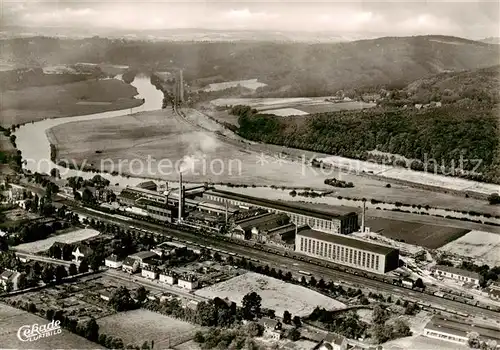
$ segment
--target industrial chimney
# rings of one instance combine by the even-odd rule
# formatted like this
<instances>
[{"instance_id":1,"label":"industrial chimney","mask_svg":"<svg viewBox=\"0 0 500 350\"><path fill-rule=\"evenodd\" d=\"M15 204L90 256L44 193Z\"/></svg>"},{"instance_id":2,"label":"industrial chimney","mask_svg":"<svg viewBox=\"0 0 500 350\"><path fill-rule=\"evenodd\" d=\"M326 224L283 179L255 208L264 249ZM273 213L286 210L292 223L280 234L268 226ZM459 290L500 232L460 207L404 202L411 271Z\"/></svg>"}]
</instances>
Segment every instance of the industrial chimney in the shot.
<instances>
[{"instance_id":1,"label":"industrial chimney","mask_svg":"<svg viewBox=\"0 0 500 350\"><path fill-rule=\"evenodd\" d=\"M363 200L363 206L362 215L361 232L364 233L365 231L365 223L366 207L366 201Z\"/></svg>"},{"instance_id":2,"label":"industrial chimney","mask_svg":"<svg viewBox=\"0 0 500 350\"><path fill-rule=\"evenodd\" d=\"M178 208L178 222L179 224L182 220L183 216L183 197L184 193L183 189L182 172L180 172L179 175L179 193L178 197L179 201Z\"/></svg>"}]
</instances>

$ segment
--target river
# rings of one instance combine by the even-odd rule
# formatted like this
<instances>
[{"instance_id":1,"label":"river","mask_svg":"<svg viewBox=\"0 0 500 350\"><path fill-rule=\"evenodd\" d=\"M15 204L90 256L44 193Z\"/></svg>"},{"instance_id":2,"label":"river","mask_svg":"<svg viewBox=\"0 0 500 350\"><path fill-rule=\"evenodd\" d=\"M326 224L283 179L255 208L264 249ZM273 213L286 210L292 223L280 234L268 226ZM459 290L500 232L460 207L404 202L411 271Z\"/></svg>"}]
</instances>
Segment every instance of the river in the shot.
<instances>
[{"instance_id":1,"label":"river","mask_svg":"<svg viewBox=\"0 0 500 350\"><path fill-rule=\"evenodd\" d=\"M23 125L15 132L17 148L22 152L22 156L26 163L23 168L36 172L49 174L52 168L58 168L62 179L73 176L80 176L84 178L90 178L96 175L94 173L84 172L63 167L57 165L50 160L50 146L49 141L46 135L47 130L59 125L71 122L85 121L116 117L141 112L157 110L161 110L163 99L163 93L155 88L150 82L149 76L137 76L131 84L137 89L138 93L136 98L140 99L144 97L145 101L142 105L132 109L111 111L87 115L59 118L51 118L49 115L47 119L33 123ZM113 184L119 182L120 186L133 185L145 180L140 178L118 176L102 173L100 175L108 179Z\"/></svg>"}]
</instances>

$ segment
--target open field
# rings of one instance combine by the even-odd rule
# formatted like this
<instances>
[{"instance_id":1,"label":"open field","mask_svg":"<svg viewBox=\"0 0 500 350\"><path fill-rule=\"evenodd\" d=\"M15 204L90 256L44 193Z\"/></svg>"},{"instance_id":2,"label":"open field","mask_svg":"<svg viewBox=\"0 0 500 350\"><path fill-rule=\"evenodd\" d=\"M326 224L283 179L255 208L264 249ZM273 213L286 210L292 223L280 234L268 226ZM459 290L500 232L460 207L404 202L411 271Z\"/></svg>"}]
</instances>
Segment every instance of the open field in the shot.
<instances>
[{"instance_id":1,"label":"open field","mask_svg":"<svg viewBox=\"0 0 500 350\"><path fill-rule=\"evenodd\" d=\"M248 272L244 274L223 282L196 291L195 294L209 298L219 297L226 298L235 302L240 306L244 296L248 293L255 292L262 297L262 307L275 310L276 315L282 315L286 309L293 315L305 316L310 314L315 307L319 305L327 309L337 309L345 307L344 304L301 286L288 283L269 277L255 273Z\"/></svg>"},{"instance_id":2,"label":"open field","mask_svg":"<svg viewBox=\"0 0 500 350\"><path fill-rule=\"evenodd\" d=\"M212 131L218 130L211 124L217 124L197 112L186 111L186 115L194 125L179 121L170 110L162 110L99 120L98 124L93 121L85 121L62 124L49 130L50 141L57 146L59 157L73 160L78 163L85 161L110 172L115 171L137 176L176 181L178 176L174 170L175 163L186 156L193 155L197 156L193 171L188 171L184 177L186 181L202 183L206 181L243 184L260 186L267 185L306 187L334 191L334 195L355 198L374 198L380 200L461 210L466 209L497 215L497 209L481 200L436 193L403 185L393 184L390 189L386 187L387 181L344 173L337 169L323 171L309 167L307 162L316 156L314 153L280 146L252 143L241 141L236 136L223 139ZM324 180L331 177L354 183L354 188L334 188L324 184ZM101 164L102 159L111 160ZM148 157L154 160L148 164ZM261 158L262 152L267 155ZM281 153L283 158L276 157ZM203 124L203 128L195 126ZM96 150L102 151L97 155Z\"/></svg>"},{"instance_id":3,"label":"open field","mask_svg":"<svg viewBox=\"0 0 500 350\"><path fill-rule=\"evenodd\" d=\"M42 338L34 342L22 342L17 337L17 332L20 327L26 325L31 325L36 323L40 325L48 323L48 321L36 315L30 314L25 311L19 310L4 304L0 302L0 337L1 347L7 349L96 349L104 349L99 345L91 342L77 335L71 333L63 329L61 334L54 335L46 338Z\"/></svg>"},{"instance_id":4,"label":"open field","mask_svg":"<svg viewBox=\"0 0 500 350\"><path fill-rule=\"evenodd\" d=\"M470 231L470 232L456 240L441 247L440 250L446 252L479 260L491 266L496 266L500 265L500 235L494 233L478 231Z\"/></svg>"},{"instance_id":5,"label":"open field","mask_svg":"<svg viewBox=\"0 0 500 350\"><path fill-rule=\"evenodd\" d=\"M445 341L425 337L421 335L416 335L411 337L407 337L391 341L384 344L384 349L391 350L399 350L403 349L422 350L436 349L443 350L465 350L469 348L467 346Z\"/></svg>"},{"instance_id":6,"label":"open field","mask_svg":"<svg viewBox=\"0 0 500 350\"><path fill-rule=\"evenodd\" d=\"M36 253L44 251L50 248L55 242L66 243L72 243L82 241L90 238L99 235L98 231L91 229L81 229L75 231L55 236L53 236L43 240L27 243L21 244L12 248L16 249L14 250L30 253Z\"/></svg>"},{"instance_id":7,"label":"open field","mask_svg":"<svg viewBox=\"0 0 500 350\"><path fill-rule=\"evenodd\" d=\"M259 82L258 81L257 79L251 79L247 80L231 81L226 82L216 83L209 84L204 90L205 91L218 91L239 86L249 89L254 90L258 89L257 88L266 86L267 84Z\"/></svg>"},{"instance_id":8,"label":"open field","mask_svg":"<svg viewBox=\"0 0 500 350\"><path fill-rule=\"evenodd\" d=\"M265 112L279 116L283 116L302 115L308 115L309 113L303 111L295 108L281 108L279 109L274 109L266 110Z\"/></svg>"},{"instance_id":9,"label":"open field","mask_svg":"<svg viewBox=\"0 0 500 350\"><path fill-rule=\"evenodd\" d=\"M175 319L161 314L146 310L140 309L121 313L105 317L98 320L100 331L108 335L121 338L125 344L135 344L141 346L146 341L150 343L154 340L154 349L167 349L178 344L183 343L191 339L199 328L186 322Z\"/></svg>"},{"instance_id":10,"label":"open field","mask_svg":"<svg viewBox=\"0 0 500 350\"><path fill-rule=\"evenodd\" d=\"M90 80L61 85L54 85L39 87L32 87L19 90L6 91L2 93L2 104L0 108L0 115L1 125L7 126L35 121L48 118L62 117L89 114L139 106L143 101L134 98L138 91L132 86L116 79L107 79L105 80ZM99 104L88 104L91 102L99 102Z\"/></svg>"},{"instance_id":11,"label":"open field","mask_svg":"<svg viewBox=\"0 0 500 350\"><path fill-rule=\"evenodd\" d=\"M466 234L469 230L449 227L415 223L381 218L368 218L366 224L372 232L376 232L386 237L396 240L402 240L406 243L417 245L432 249L436 249Z\"/></svg>"},{"instance_id":12,"label":"open field","mask_svg":"<svg viewBox=\"0 0 500 350\"><path fill-rule=\"evenodd\" d=\"M16 151L11 142L10 141L9 137L6 137L3 133L1 134L0 135L0 151L5 152L3 153L8 153L10 154L15 152Z\"/></svg>"},{"instance_id":13,"label":"open field","mask_svg":"<svg viewBox=\"0 0 500 350\"><path fill-rule=\"evenodd\" d=\"M302 98L221 98L213 100L210 103L214 106L220 107L224 106L247 105L260 111L267 113L273 113L272 109L285 109L292 108L300 111L306 114L337 111L342 110L359 109L372 107L376 104L361 102L341 102L335 103L324 100L329 97L315 97L313 98L306 97Z\"/></svg>"}]
</instances>

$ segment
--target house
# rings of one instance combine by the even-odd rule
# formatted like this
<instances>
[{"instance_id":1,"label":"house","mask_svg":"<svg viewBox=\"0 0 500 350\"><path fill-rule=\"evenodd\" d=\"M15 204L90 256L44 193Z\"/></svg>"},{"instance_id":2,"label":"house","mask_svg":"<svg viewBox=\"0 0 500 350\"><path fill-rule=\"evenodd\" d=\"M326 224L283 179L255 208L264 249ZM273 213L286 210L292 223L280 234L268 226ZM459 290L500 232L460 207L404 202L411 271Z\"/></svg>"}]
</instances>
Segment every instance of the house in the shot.
<instances>
[{"instance_id":1,"label":"house","mask_svg":"<svg viewBox=\"0 0 500 350\"><path fill-rule=\"evenodd\" d=\"M73 188L68 186L66 186L61 189L60 194L65 196L68 197L73 198Z\"/></svg>"},{"instance_id":2,"label":"house","mask_svg":"<svg viewBox=\"0 0 500 350\"><path fill-rule=\"evenodd\" d=\"M101 291L99 295L101 299L106 300L104 301L109 301L111 299L112 295L109 291L105 290L104 290L102 291Z\"/></svg>"},{"instance_id":3,"label":"house","mask_svg":"<svg viewBox=\"0 0 500 350\"><path fill-rule=\"evenodd\" d=\"M170 285L178 284L176 283L178 282L177 275L173 272L162 272L161 274L160 272L159 278L160 282L166 283Z\"/></svg>"},{"instance_id":4,"label":"house","mask_svg":"<svg viewBox=\"0 0 500 350\"><path fill-rule=\"evenodd\" d=\"M199 303L199 301L195 300L190 300L186 305L186 307L191 309L195 311L196 311Z\"/></svg>"},{"instance_id":5,"label":"house","mask_svg":"<svg viewBox=\"0 0 500 350\"><path fill-rule=\"evenodd\" d=\"M139 262L139 266L142 268L146 266L154 265L155 263L154 259L159 257L158 256L155 252L151 251L142 251L128 256L130 258Z\"/></svg>"},{"instance_id":6,"label":"house","mask_svg":"<svg viewBox=\"0 0 500 350\"><path fill-rule=\"evenodd\" d=\"M11 202L12 201L22 200L24 196L25 190L25 188L21 186L13 184L9 184L10 187L8 193L8 198Z\"/></svg>"},{"instance_id":7,"label":"house","mask_svg":"<svg viewBox=\"0 0 500 350\"><path fill-rule=\"evenodd\" d=\"M73 261L78 263L82 261L83 259L84 258L89 256L92 254L93 250L89 247L82 244L81 244L76 247L76 248L72 253L72 254L74 257Z\"/></svg>"},{"instance_id":8,"label":"house","mask_svg":"<svg viewBox=\"0 0 500 350\"><path fill-rule=\"evenodd\" d=\"M413 288L413 280L412 280L408 278L404 278L402 281L403 288L404 287L409 288Z\"/></svg>"},{"instance_id":9,"label":"house","mask_svg":"<svg viewBox=\"0 0 500 350\"><path fill-rule=\"evenodd\" d=\"M264 317L260 320L259 324L260 322L264 328L264 334L263 332L264 337L269 338L275 340L280 340L282 336L282 323L278 320L265 317Z\"/></svg>"},{"instance_id":10,"label":"house","mask_svg":"<svg viewBox=\"0 0 500 350\"><path fill-rule=\"evenodd\" d=\"M154 280L155 279L158 277L158 273L156 270L156 269L147 268L143 268L141 272L141 276L146 278Z\"/></svg>"},{"instance_id":11,"label":"house","mask_svg":"<svg viewBox=\"0 0 500 350\"><path fill-rule=\"evenodd\" d=\"M346 350L348 346L348 343L346 338L345 337L335 333L329 332L323 340L315 349L322 350Z\"/></svg>"},{"instance_id":12,"label":"house","mask_svg":"<svg viewBox=\"0 0 500 350\"><path fill-rule=\"evenodd\" d=\"M0 275L0 284L4 289L5 287L10 280L11 282L15 275L15 272L7 270L4 270Z\"/></svg>"},{"instance_id":13,"label":"house","mask_svg":"<svg viewBox=\"0 0 500 350\"><path fill-rule=\"evenodd\" d=\"M199 284L197 279L195 276L191 275L185 275L180 277L179 276L178 283L179 287L189 290L193 290L197 288Z\"/></svg>"},{"instance_id":14,"label":"house","mask_svg":"<svg viewBox=\"0 0 500 350\"><path fill-rule=\"evenodd\" d=\"M495 282L489 286L488 290L488 294L491 299L496 300L500 300L500 284L499 282Z\"/></svg>"},{"instance_id":15,"label":"house","mask_svg":"<svg viewBox=\"0 0 500 350\"><path fill-rule=\"evenodd\" d=\"M441 277L453 279L465 283L471 283L477 286L479 285L480 277L478 273L465 270L450 266L438 265L435 268L435 275Z\"/></svg>"},{"instance_id":16,"label":"house","mask_svg":"<svg viewBox=\"0 0 500 350\"><path fill-rule=\"evenodd\" d=\"M114 268L116 269L121 268L122 264L122 261L118 259L118 256L114 254L112 254L105 259L105 266L110 268Z\"/></svg>"},{"instance_id":17,"label":"house","mask_svg":"<svg viewBox=\"0 0 500 350\"><path fill-rule=\"evenodd\" d=\"M131 274L132 274L138 271L140 262L129 257L128 257L123 261L122 266L122 270Z\"/></svg>"}]
</instances>

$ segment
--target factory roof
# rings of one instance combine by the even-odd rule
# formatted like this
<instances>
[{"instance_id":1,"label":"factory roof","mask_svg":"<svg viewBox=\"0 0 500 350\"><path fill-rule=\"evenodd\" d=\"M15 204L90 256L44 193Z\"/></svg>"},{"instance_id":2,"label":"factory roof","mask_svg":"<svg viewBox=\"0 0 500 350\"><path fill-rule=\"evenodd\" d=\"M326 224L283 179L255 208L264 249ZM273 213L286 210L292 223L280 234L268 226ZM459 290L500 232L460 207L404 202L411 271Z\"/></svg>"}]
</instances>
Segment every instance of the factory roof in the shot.
<instances>
[{"instance_id":1,"label":"factory roof","mask_svg":"<svg viewBox=\"0 0 500 350\"><path fill-rule=\"evenodd\" d=\"M436 265L435 269L438 270L463 276L471 278L478 279L481 277L478 273L465 270L461 269L451 266L440 265Z\"/></svg>"},{"instance_id":2,"label":"factory roof","mask_svg":"<svg viewBox=\"0 0 500 350\"><path fill-rule=\"evenodd\" d=\"M500 340L500 328L489 327L475 324L472 325L460 322L459 320L449 319L437 316L435 316L426 324L425 329L432 330L445 333L457 335L458 336L467 337L467 334L471 332L477 332L482 340Z\"/></svg>"},{"instance_id":3,"label":"factory roof","mask_svg":"<svg viewBox=\"0 0 500 350\"><path fill-rule=\"evenodd\" d=\"M212 189L205 192L208 194L213 195L229 199L236 200L248 203L252 205L261 206L277 210L290 212L301 215L308 216L326 220L331 220L335 218L341 218L350 215L356 214L354 211L347 214L333 214L313 209L307 209L292 205L282 202L259 198L227 191L215 189Z\"/></svg>"},{"instance_id":4,"label":"factory roof","mask_svg":"<svg viewBox=\"0 0 500 350\"><path fill-rule=\"evenodd\" d=\"M255 227L262 230L266 230L275 229L284 225L288 223L289 219L287 215L283 213L280 214L267 213L255 217L247 218L236 223L242 229L246 231Z\"/></svg>"},{"instance_id":5,"label":"factory roof","mask_svg":"<svg viewBox=\"0 0 500 350\"><path fill-rule=\"evenodd\" d=\"M300 236L316 239L350 247L379 254L386 255L398 249L387 246L376 244L369 242L357 239L347 237L344 235L334 234L317 231L310 229L305 230L301 231L296 235Z\"/></svg>"},{"instance_id":6,"label":"factory roof","mask_svg":"<svg viewBox=\"0 0 500 350\"><path fill-rule=\"evenodd\" d=\"M157 184L154 182L150 180L151 181L146 181L138 184L137 187L138 188L154 191L158 190L157 189Z\"/></svg>"},{"instance_id":7,"label":"factory roof","mask_svg":"<svg viewBox=\"0 0 500 350\"><path fill-rule=\"evenodd\" d=\"M137 202L138 204L154 206L154 207L161 208L166 210L169 209L173 209L173 206L169 204L162 202L158 202L144 198L140 198Z\"/></svg>"}]
</instances>

